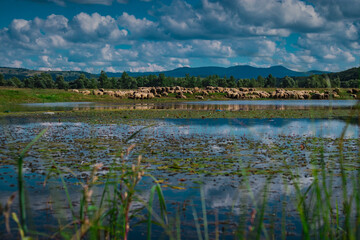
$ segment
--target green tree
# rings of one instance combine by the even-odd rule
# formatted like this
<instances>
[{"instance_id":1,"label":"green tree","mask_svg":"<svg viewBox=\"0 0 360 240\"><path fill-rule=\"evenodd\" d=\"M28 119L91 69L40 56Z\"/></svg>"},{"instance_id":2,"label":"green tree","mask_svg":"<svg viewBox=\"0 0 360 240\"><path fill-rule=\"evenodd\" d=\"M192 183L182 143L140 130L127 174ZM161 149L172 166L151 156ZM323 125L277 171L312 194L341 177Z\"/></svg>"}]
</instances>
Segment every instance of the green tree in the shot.
<instances>
[{"instance_id":1,"label":"green tree","mask_svg":"<svg viewBox=\"0 0 360 240\"><path fill-rule=\"evenodd\" d=\"M227 87L227 79L225 75L224 78L218 78L217 81L217 85L220 87Z\"/></svg>"},{"instance_id":2,"label":"green tree","mask_svg":"<svg viewBox=\"0 0 360 240\"><path fill-rule=\"evenodd\" d=\"M141 76L140 76L136 78L136 80L138 87L148 86L146 85L148 85L148 81L147 77Z\"/></svg>"},{"instance_id":3,"label":"green tree","mask_svg":"<svg viewBox=\"0 0 360 240\"><path fill-rule=\"evenodd\" d=\"M111 77L113 78L110 78L111 88L116 88L114 89L118 88L117 85L117 79L115 77Z\"/></svg>"},{"instance_id":4,"label":"green tree","mask_svg":"<svg viewBox=\"0 0 360 240\"><path fill-rule=\"evenodd\" d=\"M131 84L130 81L131 81L131 77L124 71L122 74L122 76L118 79L117 83L117 87L123 89L129 89Z\"/></svg>"},{"instance_id":5,"label":"green tree","mask_svg":"<svg viewBox=\"0 0 360 240\"><path fill-rule=\"evenodd\" d=\"M166 87L167 85L167 79L164 73L160 73L159 75L159 79L158 84L159 86Z\"/></svg>"},{"instance_id":6,"label":"green tree","mask_svg":"<svg viewBox=\"0 0 360 240\"><path fill-rule=\"evenodd\" d=\"M27 88L34 88L35 86L35 82L33 77L27 77L29 78L25 78L23 82L24 83L24 87Z\"/></svg>"},{"instance_id":7,"label":"green tree","mask_svg":"<svg viewBox=\"0 0 360 240\"><path fill-rule=\"evenodd\" d=\"M46 87L46 85L43 78L42 78L38 75L34 75L33 80L34 78L34 87L36 88L40 88L45 89Z\"/></svg>"},{"instance_id":8,"label":"green tree","mask_svg":"<svg viewBox=\"0 0 360 240\"><path fill-rule=\"evenodd\" d=\"M23 82L18 79L20 78L14 77L10 79L15 83L15 85L19 88L25 87L24 86Z\"/></svg>"},{"instance_id":9,"label":"green tree","mask_svg":"<svg viewBox=\"0 0 360 240\"><path fill-rule=\"evenodd\" d=\"M335 88L336 87L340 87L340 84L341 82L339 77L337 77L335 78L330 80L331 82L331 87Z\"/></svg>"},{"instance_id":10,"label":"green tree","mask_svg":"<svg viewBox=\"0 0 360 240\"><path fill-rule=\"evenodd\" d=\"M276 85L276 78L271 75L273 74L269 74L267 78L266 77L264 87L275 87Z\"/></svg>"},{"instance_id":11,"label":"green tree","mask_svg":"<svg viewBox=\"0 0 360 240\"><path fill-rule=\"evenodd\" d=\"M16 87L20 88L24 86L23 85L21 81L16 77L12 77L12 78L7 80L6 83L7 86Z\"/></svg>"},{"instance_id":12,"label":"green tree","mask_svg":"<svg viewBox=\"0 0 360 240\"><path fill-rule=\"evenodd\" d=\"M149 83L148 84L149 88L151 86L159 86L158 82L159 80L158 81L158 76L157 76L153 74L152 74L148 76Z\"/></svg>"},{"instance_id":13,"label":"green tree","mask_svg":"<svg viewBox=\"0 0 360 240\"><path fill-rule=\"evenodd\" d=\"M355 88L359 88L360 84L360 80L358 79L352 79L348 81L347 82L348 87Z\"/></svg>"},{"instance_id":14,"label":"green tree","mask_svg":"<svg viewBox=\"0 0 360 240\"><path fill-rule=\"evenodd\" d=\"M196 86L196 79L193 75L192 77L185 77L186 83L186 87L193 88Z\"/></svg>"},{"instance_id":15,"label":"green tree","mask_svg":"<svg viewBox=\"0 0 360 240\"><path fill-rule=\"evenodd\" d=\"M110 88L112 87L107 75L105 71L101 71L100 76L98 82L99 80L99 87L102 88Z\"/></svg>"},{"instance_id":16,"label":"green tree","mask_svg":"<svg viewBox=\"0 0 360 240\"><path fill-rule=\"evenodd\" d=\"M308 78L306 82L306 87L313 88L323 88L330 87L330 81L322 76L318 75L313 75Z\"/></svg>"},{"instance_id":17,"label":"green tree","mask_svg":"<svg viewBox=\"0 0 360 240\"><path fill-rule=\"evenodd\" d=\"M231 75L229 79L227 79L227 87L233 88L236 87L236 83L237 85L236 80L232 75Z\"/></svg>"},{"instance_id":18,"label":"green tree","mask_svg":"<svg viewBox=\"0 0 360 240\"><path fill-rule=\"evenodd\" d=\"M0 86L5 86L6 84L6 82L3 75L4 74L0 74Z\"/></svg>"},{"instance_id":19,"label":"green tree","mask_svg":"<svg viewBox=\"0 0 360 240\"><path fill-rule=\"evenodd\" d=\"M261 76L259 75L257 78L257 86L260 87L264 87L265 85L265 79Z\"/></svg>"},{"instance_id":20,"label":"green tree","mask_svg":"<svg viewBox=\"0 0 360 240\"><path fill-rule=\"evenodd\" d=\"M78 89L84 89L86 86L85 87L87 79L85 75L83 74L82 74L73 82L72 87Z\"/></svg>"},{"instance_id":21,"label":"green tree","mask_svg":"<svg viewBox=\"0 0 360 240\"><path fill-rule=\"evenodd\" d=\"M99 88L98 87L98 80L94 78L93 78L89 80L89 84L88 88L93 89Z\"/></svg>"},{"instance_id":22,"label":"green tree","mask_svg":"<svg viewBox=\"0 0 360 240\"><path fill-rule=\"evenodd\" d=\"M55 88L56 86L54 81L53 80L51 75L47 73L41 73L39 77L40 78L41 78L45 86L45 88Z\"/></svg>"},{"instance_id":23,"label":"green tree","mask_svg":"<svg viewBox=\"0 0 360 240\"><path fill-rule=\"evenodd\" d=\"M58 75L56 78L55 83L58 89L67 89L69 88L69 84L66 82L65 81L63 76L62 75Z\"/></svg>"},{"instance_id":24,"label":"green tree","mask_svg":"<svg viewBox=\"0 0 360 240\"><path fill-rule=\"evenodd\" d=\"M255 78L251 78L247 84L247 87L258 87L258 83L256 79Z\"/></svg>"},{"instance_id":25,"label":"green tree","mask_svg":"<svg viewBox=\"0 0 360 240\"><path fill-rule=\"evenodd\" d=\"M293 78L286 76L283 80L281 84L281 87L286 88L291 88L295 87L295 82Z\"/></svg>"},{"instance_id":26,"label":"green tree","mask_svg":"<svg viewBox=\"0 0 360 240\"><path fill-rule=\"evenodd\" d=\"M136 89L138 86L136 79L131 77L129 81L128 82L127 88L130 89Z\"/></svg>"}]
</instances>

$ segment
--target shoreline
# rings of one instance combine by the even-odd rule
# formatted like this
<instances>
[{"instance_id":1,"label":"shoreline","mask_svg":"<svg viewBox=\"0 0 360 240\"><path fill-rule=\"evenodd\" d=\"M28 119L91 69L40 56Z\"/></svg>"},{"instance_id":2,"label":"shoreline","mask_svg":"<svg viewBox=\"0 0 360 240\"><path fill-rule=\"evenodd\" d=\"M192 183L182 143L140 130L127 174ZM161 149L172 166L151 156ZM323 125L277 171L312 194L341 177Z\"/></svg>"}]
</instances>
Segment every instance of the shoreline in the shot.
<instances>
[{"instance_id":1,"label":"shoreline","mask_svg":"<svg viewBox=\"0 0 360 240\"><path fill-rule=\"evenodd\" d=\"M259 88L252 91L245 92L238 89L236 93L233 89L223 89L222 92L215 92L215 90L209 90L199 89L197 93L190 93L190 90L186 89L187 92L178 90L174 90L174 93L169 93L167 96L155 97L148 99L130 99L127 97L119 97L111 96L113 91L105 91L109 94L95 95L90 94L86 95L76 92L54 89L34 89L18 88L0 87L0 106L11 104L28 103L64 102L93 102L116 103L152 103L175 102L197 101L218 100L239 100L243 99L248 100L255 100L284 99L280 97L278 98L271 97L271 93L275 92L280 89L270 88ZM311 94L318 94L320 98L326 94L328 94L330 99L343 100L354 100L354 94L347 92L353 89L350 88L342 88L337 90L339 93L336 98L331 95L335 89L305 89L296 88L292 89L282 89L284 94L288 91L291 95L294 92L315 92ZM134 96L139 93L135 90L130 90ZM292 97L287 98L288 100L293 99L297 96L293 95ZM137 89L142 91L145 89ZM359 98L359 94L358 92L357 98ZM153 94L149 92L148 94Z\"/></svg>"}]
</instances>

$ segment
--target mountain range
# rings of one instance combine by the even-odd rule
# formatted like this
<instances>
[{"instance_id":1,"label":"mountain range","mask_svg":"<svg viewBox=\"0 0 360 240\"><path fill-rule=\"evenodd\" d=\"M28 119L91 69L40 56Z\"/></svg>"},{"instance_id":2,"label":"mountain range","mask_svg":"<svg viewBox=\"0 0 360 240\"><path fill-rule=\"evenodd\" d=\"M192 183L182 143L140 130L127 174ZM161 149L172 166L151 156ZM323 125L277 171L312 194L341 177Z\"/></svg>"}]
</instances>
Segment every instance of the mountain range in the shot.
<instances>
[{"instance_id":1,"label":"mountain range","mask_svg":"<svg viewBox=\"0 0 360 240\"><path fill-rule=\"evenodd\" d=\"M274 77L281 78L287 76L296 77L305 76L309 76L313 74L319 74L326 73L320 71L300 72L294 71L282 66L275 66L267 68L259 68L246 65L239 65L226 68L222 67L195 67L197 68L183 67L168 71L156 72L131 72L127 74L134 77L148 75L153 74L157 75L163 72L166 76L175 77L185 77L186 73L192 76L206 77L210 75L217 75L221 77L228 77L232 76L237 79L250 78L256 78L259 76L267 77L271 73ZM109 73L109 76L115 76L119 73Z\"/></svg>"},{"instance_id":2,"label":"mountain range","mask_svg":"<svg viewBox=\"0 0 360 240\"><path fill-rule=\"evenodd\" d=\"M228 77L232 76L237 79L246 78L256 78L260 76L266 77L270 74L278 78L282 78L286 76L295 77L304 77L316 74L328 73L329 72L318 71L300 72L291 70L282 66L274 66L267 68L259 68L246 65L239 66L234 66L226 68L222 67L195 67L197 68L183 67L168 71L156 72L128 72L129 75L134 77L143 76L164 74L171 77L185 77L186 74L197 77L206 77L210 75L217 75L221 77ZM14 77L21 79L37 74L46 73L50 74L55 79L57 75L63 75L66 81L71 81L77 78L83 73L88 78L96 78L100 75L78 71L48 71L32 70L21 68L0 67L0 74L3 74L6 79ZM122 72L112 73L107 73L108 77L121 77Z\"/></svg>"}]
</instances>

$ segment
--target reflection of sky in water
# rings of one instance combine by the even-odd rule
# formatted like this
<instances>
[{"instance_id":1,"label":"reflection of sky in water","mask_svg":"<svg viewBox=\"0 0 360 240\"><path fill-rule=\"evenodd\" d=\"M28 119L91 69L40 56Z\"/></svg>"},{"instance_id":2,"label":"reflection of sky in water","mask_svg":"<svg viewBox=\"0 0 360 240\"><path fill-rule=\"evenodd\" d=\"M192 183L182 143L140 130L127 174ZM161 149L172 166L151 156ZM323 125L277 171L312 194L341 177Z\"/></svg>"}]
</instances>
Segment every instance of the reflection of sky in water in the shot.
<instances>
[{"instance_id":1,"label":"reflection of sky in water","mask_svg":"<svg viewBox=\"0 0 360 240\"><path fill-rule=\"evenodd\" d=\"M331 138L336 138L340 137L347 124L345 121L324 119L169 119L164 121L165 124L170 124L169 127L160 126L155 129L160 132L167 132L172 134L185 135L190 135L194 134L199 135L204 134L222 137L240 137L244 136L249 138L260 139L267 139L281 135L288 136L320 137ZM359 137L359 127L356 125L349 124L345 134L345 138L355 138Z\"/></svg>"},{"instance_id":2,"label":"reflection of sky in water","mask_svg":"<svg viewBox=\"0 0 360 240\"><path fill-rule=\"evenodd\" d=\"M175 137L184 136L205 137L236 138L245 137L249 139L260 140L267 144L277 140L277 136L296 137L311 137L336 138L340 137L347 124L346 122L341 120L319 119L166 119L164 120L153 120L154 126L143 130L139 135L149 135L155 138L160 138L165 135ZM130 135L141 128L143 125L109 124L93 124L64 122L60 123L54 122L46 122L42 123L10 124L4 124L0 125L0 137L7 139L10 135L15 141L24 142L31 140L40 131L37 129L49 128L45 137L49 137L53 139L92 138L100 137L107 138L121 139ZM359 125L349 124L345 133L345 138L359 138Z\"/></svg>"},{"instance_id":3,"label":"reflection of sky in water","mask_svg":"<svg viewBox=\"0 0 360 240\"><path fill-rule=\"evenodd\" d=\"M95 103L91 102L55 102L51 103L31 103L21 104L19 105L30 107L66 107L83 107L95 105Z\"/></svg>"},{"instance_id":4,"label":"reflection of sky in water","mask_svg":"<svg viewBox=\"0 0 360 240\"><path fill-rule=\"evenodd\" d=\"M204 136L216 138L239 138L244 136L248 139L261 140L267 143L282 140L277 136L320 137L338 138L346 125L346 121L322 119L166 119L164 120L155 120L156 126L146 129L141 133L155 138L165 135L172 135L176 137L184 136L198 138ZM93 124L65 122L61 123L53 122L46 122L42 123L12 124L11 123L0 125L0 138L7 140L7 131L13 133L16 140L23 136L22 141L29 141L36 135L39 129L50 127L44 138L55 141L67 141L63 138L89 138L96 137L103 138L120 139L140 129L140 125ZM230 212L238 216L242 210L240 206L250 200L247 189L239 178L234 178L230 176L218 176L216 177L200 177L203 183L207 209L219 209L219 219L225 219L225 214ZM46 211L51 214L46 204L50 201L49 196L50 189L42 187L43 176L37 175L36 177L26 178L28 186L34 186L29 191L32 197L31 206L36 212L35 216L39 219L44 219L42 215ZM201 212L200 189L188 179L187 186L194 186L181 191L168 188L163 189L165 196L170 208L172 201L181 202L191 199L198 205L197 211ZM295 193L293 187L289 187L286 193L284 189L283 178L279 176L274 176L269 185L269 203L281 210L281 202L277 199L284 198ZM7 198L15 189L8 184L16 184L16 171L12 169L2 169L13 176L8 182L0 181L0 201L5 202ZM260 196L266 184L265 175L250 175L249 181L256 200L261 200ZM345 136L349 138L359 138L359 125L349 124ZM333 185L337 187L334 192L334 201L341 203L341 178L334 178ZM300 187L306 190L311 183L312 178L307 176L304 170L299 176ZM149 188L153 183L145 178L142 187L142 196L147 200L149 193ZM71 186L70 193L72 199L80 199L81 190L80 186ZM165 175L173 186L179 184L179 179L190 177L186 175L179 175L171 176ZM99 195L101 191L101 186L96 186L95 195ZM63 200L64 196L63 192L57 193L62 195L59 199ZM25 171L27 175L31 175L30 171ZM186 214L191 215L191 208ZM14 206L18 205L16 200ZM66 217L70 216L68 211Z\"/></svg>"},{"instance_id":5,"label":"reflection of sky in water","mask_svg":"<svg viewBox=\"0 0 360 240\"><path fill-rule=\"evenodd\" d=\"M268 105L275 106L326 106L343 107L347 107L354 106L357 102L357 100L233 100L229 101L214 101L192 102L188 102L187 104L213 105L259 105L266 106L264 105L270 106Z\"/></svg>"}]
</instances>

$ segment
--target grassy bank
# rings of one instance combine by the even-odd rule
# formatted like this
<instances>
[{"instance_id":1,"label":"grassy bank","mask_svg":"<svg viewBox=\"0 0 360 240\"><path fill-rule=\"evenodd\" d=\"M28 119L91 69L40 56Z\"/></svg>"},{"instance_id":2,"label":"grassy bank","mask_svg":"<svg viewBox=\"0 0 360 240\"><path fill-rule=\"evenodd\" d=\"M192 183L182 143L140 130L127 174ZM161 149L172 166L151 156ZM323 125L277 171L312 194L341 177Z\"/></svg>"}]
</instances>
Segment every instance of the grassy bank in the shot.
<instances>
[{"instance_id":1,"label":"grassy bank","mask_svg":"<svg viewBox=\"0 0 360 240\"><path fill-rule=\"evenodd\" d=\"M30 89L8 88L0 88L0 104L7 104L30 103L55 102L75 102L98 101L114 101L115 99L109 96L101 96L101 98L92 95L86 96L73 92L55 89Z\"/></svg>"},{"instance_id":2,"label":"grassy bank","mask_svg":"<svg viewBox=\"0 0 360 240\"><path fill-rule=\"evenodd\" d=\"M56 89L33 89L0 87L0 105L12 104L27 103L61 102L102 102L125 103L152 102L179 102L195 100L199 101L194 95L186 94L187 99L179 99L175 97L175 94L171 94L167 97L158 98L142 100L125 99L121 99L117 98L107 95L98 96L90 95L85 95L69 91L62 90ZM213 93L208 96L204 96L205 100L229 100L229 98L226 98L224 93ZM353 99L346 91L348 89L341 89L339 93L341 99ZM274 88L259 88L258 90L271 92L275 90ZM311 89L323 92L329 89ZM291 90L303 90L301 89L288 89ZM302 89L305 90L311 90L309 89Z\"/></svg>"},{"instance_id":3,"label":"grassy bank","mask_svg":"<svg viewBox=\"0 0 360 240\"><path fill-rule=\"evenodd\" d=\"M152 102L180 102L197 99L193 95L184 94L189 98L185 99L179 99L175 97L175 94L170 94L169 97L159 98L150 99L144 100L122 99L113 97L108 95L97 96L93 95L85 95L73 92L63 90L55 89L28 89L10 88L6 88L0 87L0 105L12 104L27 103L67 102L101 102L124 103L129 103ZM224 94L211 94L207 99L220 100L226 100Z\"/></svg>"}]
</instances>

